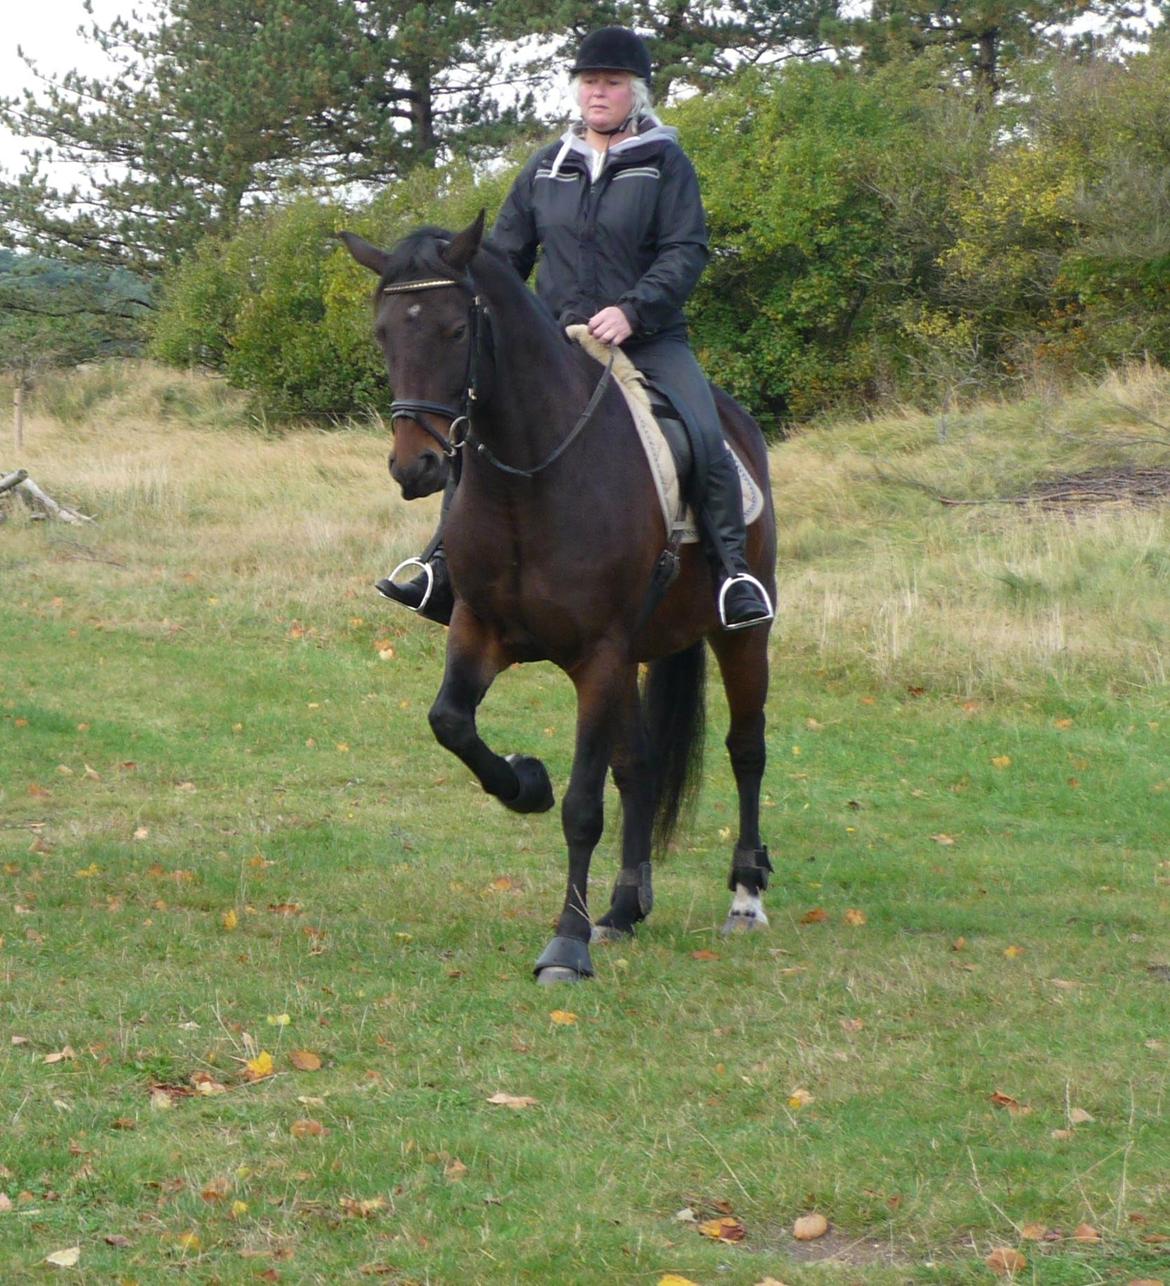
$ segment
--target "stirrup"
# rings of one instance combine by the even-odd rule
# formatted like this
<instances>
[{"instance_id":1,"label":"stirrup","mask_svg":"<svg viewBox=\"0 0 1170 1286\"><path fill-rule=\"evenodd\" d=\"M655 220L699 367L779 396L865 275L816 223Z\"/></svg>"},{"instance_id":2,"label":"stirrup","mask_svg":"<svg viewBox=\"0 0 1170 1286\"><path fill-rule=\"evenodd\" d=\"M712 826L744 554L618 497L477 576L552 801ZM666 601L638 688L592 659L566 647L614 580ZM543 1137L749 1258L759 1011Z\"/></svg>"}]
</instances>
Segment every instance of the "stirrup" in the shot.
<instances>
[{"instance_id":1,"label":"stirrup","mask_svg":"<svg viewBox=\"0 0 1170 1286\"><path fill-rule=\"evenodd\" d=\"M718 601L718 613L722 627L729 631L752 627L774 619L774 607L766 590L760 581L749 573L740 573L726 578L720 589ZM766 612L748 620L729 624L726 618L726 596L731 586L745 582L756 587L764 601Z\"/></svg>"},{"instance_id":2,"label":"stirrup","mask_svg":"<svg viewBox=\"0 0 1170 1286\"><path fill-rule=\"evenodd\" d=\"M402 561L391 571L386 579L394 583L402 570L411 567L419 567L426 576L426 588L420 601L415 607L398 600L392 600L414 612L422 612L429 601L435 586L435 576L434 571L430 563L415 556Z\"/></svg>"}]
</instances>

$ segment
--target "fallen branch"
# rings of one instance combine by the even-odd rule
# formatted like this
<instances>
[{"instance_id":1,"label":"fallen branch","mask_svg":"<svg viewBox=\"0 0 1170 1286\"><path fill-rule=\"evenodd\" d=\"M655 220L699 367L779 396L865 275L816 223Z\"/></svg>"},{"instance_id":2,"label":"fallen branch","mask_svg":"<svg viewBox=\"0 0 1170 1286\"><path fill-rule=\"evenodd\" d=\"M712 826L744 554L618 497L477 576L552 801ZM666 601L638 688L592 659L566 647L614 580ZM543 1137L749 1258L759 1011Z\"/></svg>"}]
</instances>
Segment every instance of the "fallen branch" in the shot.
<instances>
[{"instance_id":1,"label":"fallen branch","mask_svg":"<svg viewBox=\"0 0 1170 1286\"><path fill-rule=\"evenodd\" d=\"M90 523L94 519L58 502L42 490L28 475L26 470L21 469L0 478L0 497L5 497L10 493L17 494L32 511L35 517L41 519L47 518L72 524Z\"/></svg>"}]
</instances>

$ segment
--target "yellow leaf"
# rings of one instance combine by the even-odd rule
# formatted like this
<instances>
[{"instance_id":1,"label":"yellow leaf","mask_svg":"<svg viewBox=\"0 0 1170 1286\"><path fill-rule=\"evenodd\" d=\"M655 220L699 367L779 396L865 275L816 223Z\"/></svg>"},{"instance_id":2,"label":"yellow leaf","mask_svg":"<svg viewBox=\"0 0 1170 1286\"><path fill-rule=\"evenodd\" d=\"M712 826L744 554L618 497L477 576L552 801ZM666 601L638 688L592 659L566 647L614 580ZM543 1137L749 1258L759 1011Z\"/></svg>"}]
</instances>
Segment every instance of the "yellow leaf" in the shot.
<instances>
[{"instance_id":1,"label":"yellow leaf","mask_svg":"<svg viewBox=\"0 0 1170 1286\"><path fill-rule=\"evenodd\" d=\"M858 909L847 909L844 914L844 924L856 927L863 926L867 923L867 918L864 912Z\"/></svg>"},{"instance_id":2,"label":"yellow leaf","mask_svg":"<svg viewBox=\"0 0 1170 1286\"><path fill-rule=\"evenodd\" d=\"M288 1012L275 1015L271 1014L267 1016L267 1024L282 1027L287 1026L292 1021Z\"/></svg>"},{"instance_id":3,"label":"yellow leaf","mask_svg":"<svg viewBox=\"0 0 1170 1286\"><path fill-rule=\"evenodd\" d=\"M698 1286L693 1280L673 1273L668 1273L659 1278L658 1286Z\"/></svg>"},{"instance_id":4,"label":"yellow leaf","mask_svg":"<svg viewBox=\"0 0 1170 1286\"><path fill-rule=\"evenodd\" d=\"M1025 949L1015 944L1004 949L1003 954L1006 958L1011 959L1017 958L1023 954Z\"/></svg>"},{"instance_id":5,"label":"yellow leaf","mask_svg":"<svg viewBox=\"0 0 1170 1286\"><path fill-rule=\"evenodd\" d=\"M570 1011L555 1010L550 1012L550 1018L553 1023L557 1025L574 1025L578 1022L578 1018L576 1014Z\"/></svg>"},{"instance_id":6,"label":"yellow leaf","mask_svg":"<svg viewBox=\"0 0 1170 1286\"><path fill-rule=\"evenodd\" d=\"M1012 761L1009 755L1000 755L992 757L991 762L997 769L1005 769L1011 766Z\"/></svg>"},{"instance_id":7,"label":"yellow leaf","mask_svg":"<svg viewBox=\"0 0 1170 1286\"><path fill-rule=\"evenodd\" d=\"M247 1203L241 1200L237 1200L232 1203L231 1210L231 1214L232 1218L237 1218L247 1213L249 1208Z\"/></svg>"},{"instance_id":8,"label":"yellow leaf","mask_svg":"<svg viewBox=\"0 0 1170 1286\"><path fill-rule=\"evenodd\" d=\"M814 1096L806 1089L798 1088L793 1090L788 1100L788 1107L795 1109L800 1109L814 1101Z\"/></svg>"},{"instance_id":9,"label":"yellow leaf","mask_svg":"<svg viewBox=\"0 0 1170 1286\"><path fill-rule=\"evenodd\" d=\"M195 1231L190 1231L176 1236L175 1243L184 1250L198 1252L202 1246L201 1238Z\"/></svg>"},{"instance_id":10,"label":"yellow leaf","mask_svg":"<svg viewBox=\"0 0 1170 1286\"><path fill-rule=\"evenodd\" d=\"M238 914L234 909L230 909L222 914L222 924L224 929L229 932L234 931L238 926Z\"/></svg>"},{"instance_id":11,"label":"yellow leaf","mask_svg":"<svg viewBox=\"0 0 1170 1286\"><path fill-rule=\"evenodd\" d=\"M245 1068L245 1075L249 1080L256 1081L273 1075L275 1070L273 1059L269 1053L262 1050L252 1059L246 1061Z\"/></svg>"},{"instance_id":12,"label":"yellow leaf","mask_svg":"<svg viewBox=\"0 0 1170 1286\"><path fill-rule=\"evenodd\" d=\"M746 1230L743 1224L733 1216L725 1216L707 1221L698 1224L698 1230L702 1235L716 1240L727 1241L742 1241L746 1236Z\"/></svg>"}]
</instances>

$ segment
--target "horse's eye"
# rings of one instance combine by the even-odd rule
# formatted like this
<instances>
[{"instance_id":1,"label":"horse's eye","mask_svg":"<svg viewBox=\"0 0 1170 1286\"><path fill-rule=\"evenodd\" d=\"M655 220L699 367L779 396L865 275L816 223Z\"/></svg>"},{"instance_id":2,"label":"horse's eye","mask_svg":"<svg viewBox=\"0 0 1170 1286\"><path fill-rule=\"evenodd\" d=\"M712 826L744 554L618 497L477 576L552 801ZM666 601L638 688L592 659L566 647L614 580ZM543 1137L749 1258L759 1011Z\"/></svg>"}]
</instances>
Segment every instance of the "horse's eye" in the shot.
<instances>
[{"instance_id":1,"label":"horse's eye","mask_svg":"<svg viewBox=\"0 0 1170 1286\"><path fill-rule=\"evenodd\" d=\"M463 339L467 332L467 324L462 322L455 325L452 329L450 333L451 338L455 340Z\"/></svg>"}]
</instances>

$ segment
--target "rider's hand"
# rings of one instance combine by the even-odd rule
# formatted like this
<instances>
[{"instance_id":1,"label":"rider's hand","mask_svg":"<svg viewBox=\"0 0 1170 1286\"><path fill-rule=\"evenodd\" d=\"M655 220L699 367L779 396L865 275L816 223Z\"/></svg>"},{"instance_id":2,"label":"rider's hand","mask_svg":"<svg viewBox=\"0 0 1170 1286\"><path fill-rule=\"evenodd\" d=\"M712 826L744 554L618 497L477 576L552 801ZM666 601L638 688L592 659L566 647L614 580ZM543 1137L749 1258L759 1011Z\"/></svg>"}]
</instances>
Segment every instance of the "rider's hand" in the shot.
<instances>
[{"instance_id":1,"label":"rider's hand","mask_svg":"<svg viewBox=\"0 0 1170 1286\"><path fill-rule=\"evenodd\" d=\"M591 335L602 343L619 345L632 335L633 329L629 320L621 308L617 306L608 306L594 315L588 322L588 328Z\"/></svg>"}]
</instances>

